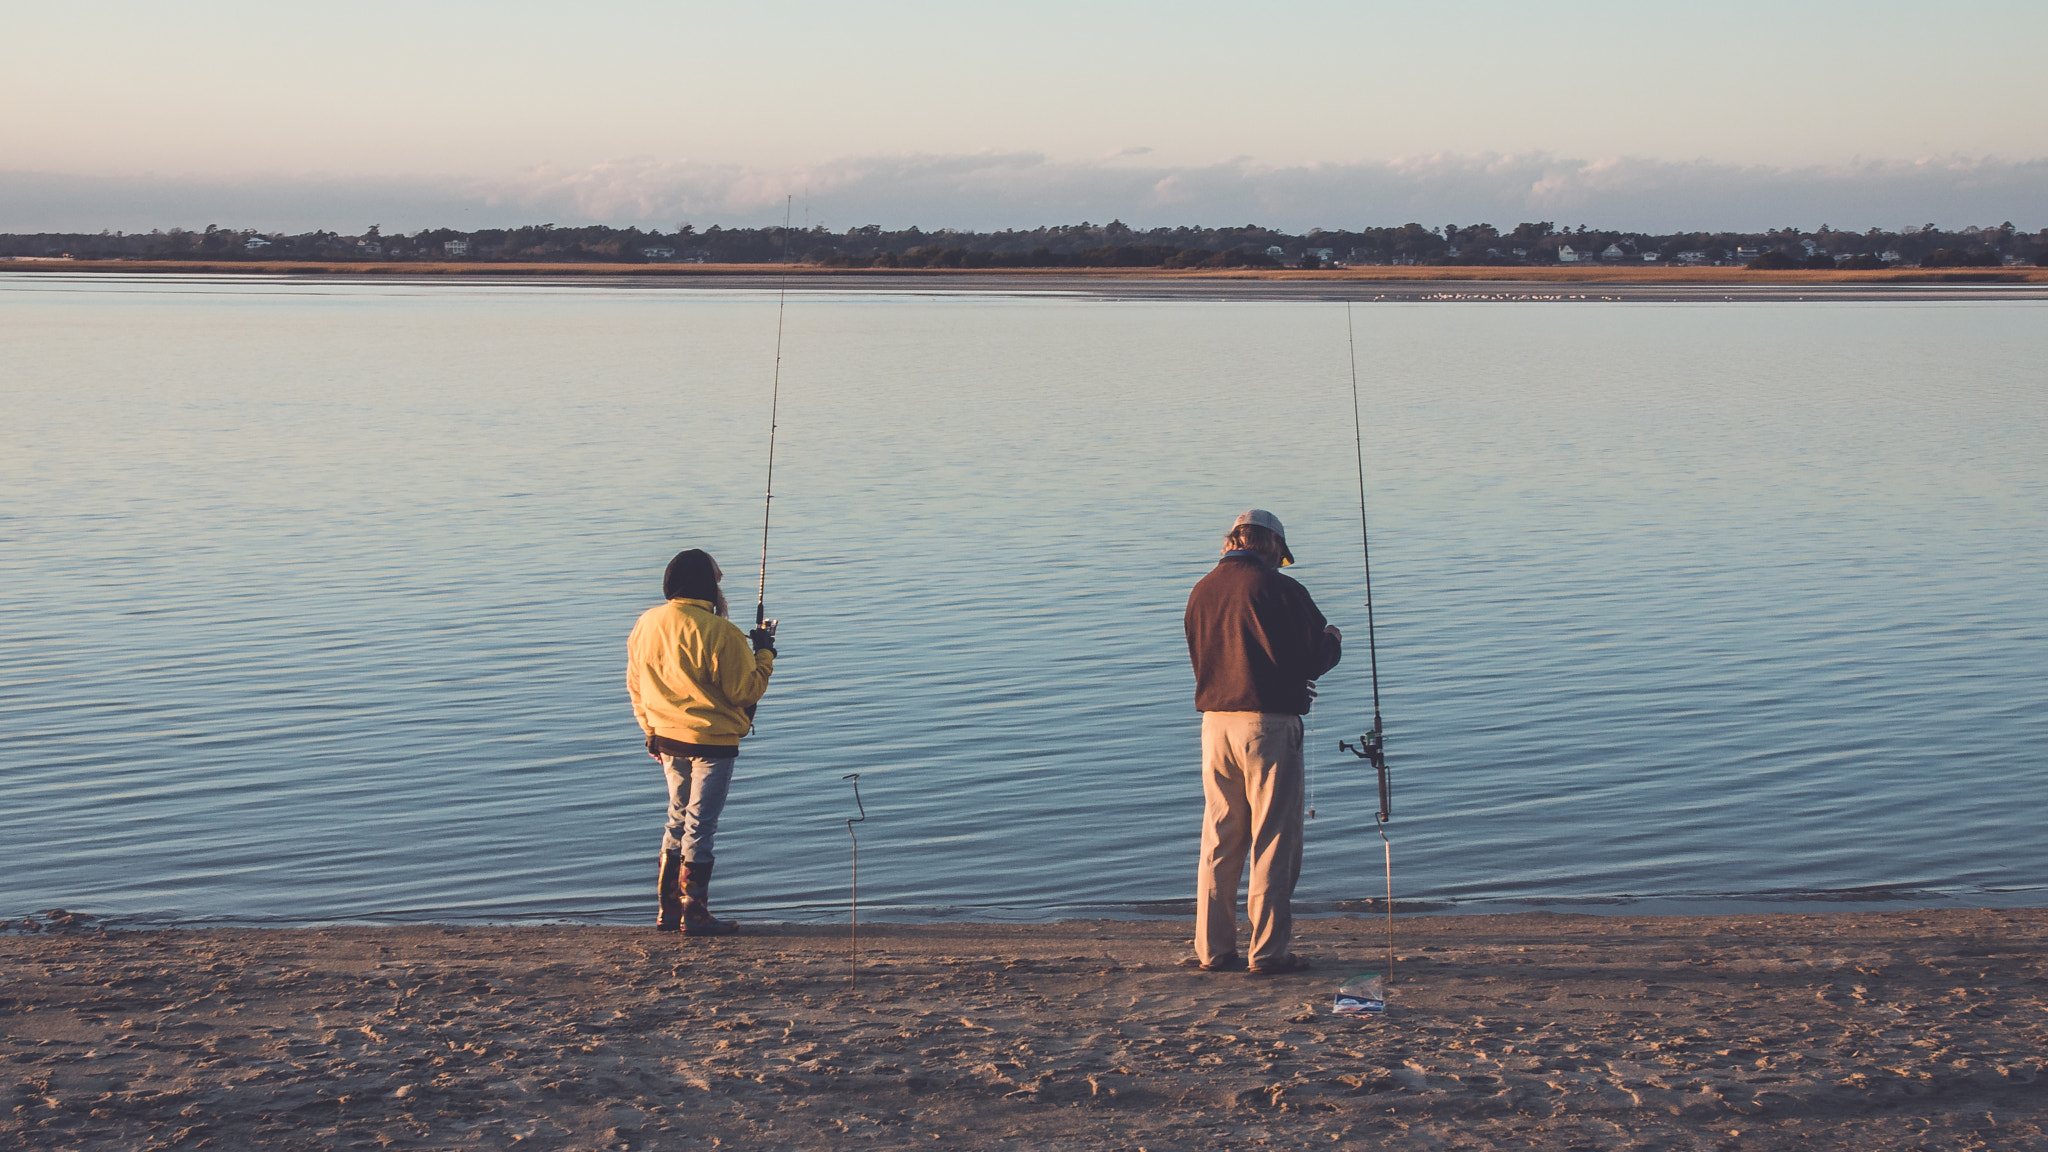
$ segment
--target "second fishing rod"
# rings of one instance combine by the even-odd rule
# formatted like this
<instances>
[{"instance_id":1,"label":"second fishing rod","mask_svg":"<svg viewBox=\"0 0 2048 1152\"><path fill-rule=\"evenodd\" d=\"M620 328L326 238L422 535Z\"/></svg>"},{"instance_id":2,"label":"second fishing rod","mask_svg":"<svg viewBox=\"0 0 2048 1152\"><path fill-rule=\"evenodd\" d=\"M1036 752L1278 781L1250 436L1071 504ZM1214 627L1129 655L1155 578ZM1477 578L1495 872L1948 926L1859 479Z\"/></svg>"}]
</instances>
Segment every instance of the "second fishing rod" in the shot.
<instances>
[{"instance_id":1,"label":"second fishing rod","mask_svg":"<svg viewBox=\"0 0 2048 1152\"><path fill-rule=\"evenodd\" d=\"M1386 887L1385 908L1387 919L1387 982L1391 984L1394 959L1393 890L1391 871L1391 842L1385 831L1392 814L1390 775L1384 749L1384 724L1381 711L1376 644L1376 628L1371 581L1370 552L1363 445L1363 416L1359 392L1355 327L1352 304L1346 303L1347 341L1349 350L1351 395L1354 417L1354 441L1358 486L1362 557L1364 572L1373 709L1372 728L1360 736L1356 746L1342 740L1337 747L1371 763L1377 775L1378 799L1375 829L1382 840Z\"/></svg>"},{"instance_id":2,"label":"second fishing rod","mask_svg":"<svg viewBox=\"0 0 2048 1152\"><path fill-rule=\"evenodd\" d=\"M1359 758L1368 760L1376 770L1380 805L1375 817L1380 824L1388 822L1392 816L1390 779L1384 751L1384 726L1381 709L1376 647L1376 629L1370 565L1370 543L1367 512L1363 446L1361 401L1359 396L1355 328L1351 306L1346 304L1347 334L1350 356L1350 377L1359 500L1361 541L1365 588L1373 713L1372 728L1360 736L1358 747L1341 741L1338 750L1352 752Z\"/></svg>"},{"instance_id":3,"label":"second fishing rod","mask_svg":"<svg viewBox=\"0 0 2048 1152\"><path fill-rule=\"evenodd\" d=\"M776 435L779 422L779 388L787 294L788 272L787 248L793 196L786 199L784 233L784 264L778 287L778 304L771 392L770 432L768 440L762 535L755 627L772 643L778 622L767 618L765 600L772 509Z\"/></svg>"}]
</instances>

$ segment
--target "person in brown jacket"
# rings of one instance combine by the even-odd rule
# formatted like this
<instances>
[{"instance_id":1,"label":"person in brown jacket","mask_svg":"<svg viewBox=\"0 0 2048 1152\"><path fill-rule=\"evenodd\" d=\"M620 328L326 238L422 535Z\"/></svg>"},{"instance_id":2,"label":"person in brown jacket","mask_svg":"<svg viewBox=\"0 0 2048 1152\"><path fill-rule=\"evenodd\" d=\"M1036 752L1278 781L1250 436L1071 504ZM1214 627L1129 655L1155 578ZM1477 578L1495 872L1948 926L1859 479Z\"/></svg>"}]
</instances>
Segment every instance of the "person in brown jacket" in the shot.
<instances>
[{"instance_id":1,"label":"person in brown jacket","mask_svg":"<svg viewBox=\"0 0 2048 1152\"><path fill-rule=\"evenodd\" d=\"M1202 763L1205 805L1199 873L1195 964L1208 971L1290 972L1308 968L1308 961L1291 953L1291 896L1298 880L1302 855L1304 782L1303 721L1314 697L1312 683L1341 659L1341 633L1325 619L1304 587L1278 569L1294 562L1280 520L1269 511L1254 508L1238 516L1225 539L1221 561L1192 590L1183 622L1196 682L1196 707L1202 714ZM1247 961L1236 949L1236 891L1248 857L1252 865L1245 909L1253 927Z\"/></svg>"}]
</instances>

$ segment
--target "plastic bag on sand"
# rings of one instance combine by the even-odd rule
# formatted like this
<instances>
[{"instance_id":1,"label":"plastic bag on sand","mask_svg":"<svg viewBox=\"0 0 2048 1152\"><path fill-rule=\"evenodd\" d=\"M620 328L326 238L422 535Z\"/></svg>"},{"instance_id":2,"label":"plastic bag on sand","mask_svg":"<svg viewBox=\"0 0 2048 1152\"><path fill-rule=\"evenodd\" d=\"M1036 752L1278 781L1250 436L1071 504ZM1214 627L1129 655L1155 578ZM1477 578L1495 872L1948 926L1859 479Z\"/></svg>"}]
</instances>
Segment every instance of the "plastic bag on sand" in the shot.
<instances>
[{"instance_id":1,"label":"plastic bag on sand","mask_svg":"<svg viewBox=\"0 0 2048 1152\"><path fill-rule=\"evenodd\" d=\"M1385 981L1381 974L1368 972L1357 975L1345 981L1338 990L1333 1007L1333 1014L1343 1016L1378 1015L1387 1011Z\"/></svg>"}]
</instances>

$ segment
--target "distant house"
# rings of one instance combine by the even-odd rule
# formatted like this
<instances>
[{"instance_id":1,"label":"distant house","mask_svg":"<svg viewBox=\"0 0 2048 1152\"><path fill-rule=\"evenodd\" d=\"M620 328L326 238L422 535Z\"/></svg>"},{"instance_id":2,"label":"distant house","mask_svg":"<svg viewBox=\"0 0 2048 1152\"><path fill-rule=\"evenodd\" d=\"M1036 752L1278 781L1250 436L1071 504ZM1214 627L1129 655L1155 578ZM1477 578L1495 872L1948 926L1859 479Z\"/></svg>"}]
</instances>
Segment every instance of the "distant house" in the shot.
<instances>
[{"instance_id":1,"label":"distant house","mask_svg":"<svg viewBox=\"0 0 2048 1152\"><path fill-rule=\"evenodd\" d=\"M1621 260L1627 257L1626 251L1621 248L1618 243L1612 243L1600 252L1600 258L1604 260Z\"/></svg>"},{"instance_id":2,"label":"distant house","mask_svg":"<svg viewBox=\"0 0 2048 1152\"><path fill-rule=\"evenodd\" d=\"M1903 254L1893 249L1888 249L1880 254L1879 258L1881 262L1888 265L1901 263L1904 259Z\"/></svg>"},{"instance_id":3,"label":"distant house","mask_svg":"<svg viewBox=\"0 0 2048 1152\"><path fill-rule=\"evenodd\" d=\"M366 254L375 255L382 254L383 248L379 241L365 239L357 241L359 249Z\"/></svg>"},{"instance_id":4,"label":"distant house","mask_svg":"<svg viewBox=\"0 0 2048 1152\"><path fill-rule=\"evenodd\" d=\"M1267 255L1277 260L1284 259L1286 254L1284 248L1277 246L1271 246L1265 251Z\"/></svg>"},{"instance_id":5,"label":"distant house","mask_svg":"<svg viewBox=\"0 0 2048 1152\"><path fill-rule=\"evenodd\" d=\"M1335 250L1331 248L1310 248L1305 250L1304 255L1314 257L1320 262L1325 264L1334 263Z\"/></svg>"},{"instance_id":6,"label":"distant house","mask_svg":"<svg viewBox=\"0 0 2048 1152\"><path fill-rule=\"evenodd\" d=\"M1584 256L1568 244L1562 244L1557 251L1559 263L1574 263L1583 261Z\"/></svg>"},{"instance_id":7,"label":"distant house","mask_svg":"<svg viewBox=\"0 0 2048 1152\"><path fill-rule=\"evenodd\" d=\"M444 254L450 257L464 257L470 252L470 241L462 239L445 241L443 245Z\"/></svg>"},{"instance_id":8,"label":"distant house","mask_svg":"<svg viewBox=\"0 0 2048 1152\"><path fill-rule=\"evenodd\" d=\"M1676 262L1686 265L1697 265L1706 263L1708 258L1706 253L1701 250L1689 250L1677 253L1675 257Z\"/></svg>"},{"instance_id":9,"label":"distant house","mask_svg":"<svg viewBox=\"0 0 2048 1152\"><path fill-rule=\"evenodd\" d=\"M641 253L644 258L666 260L675 258L676 250L671 246L649 246L641 248Z\"/></svg>"},{"instance_id":10,"label":"distant house","mask_svg":"<svg viewBox=\"0 0 2048 1152\"><path fill-rule=\"evenodd\" d=\"M1753 261L1762 255L1762 248L1747 246L1738 246L1735 250L1735 258L1739 261Z\"/></svg>"},{"instance_id":11,"label":"distant house","mask_svg":"<svg viewBox=\"0 0 2048 1152\"><path fill-rule=\"evenodd\" d=\"M1642 252L1641 259L1645 262L1655 262L1659 260L1659 254L1655 252Z\"/></svg>"},{"instance_id":12,"label":"distant house","mask_svg":"<svg viewBox=\"0 0 2048 1152\"><path fill-rule=\"evenodd\" d=\"M1817 253L1826 251L1818 246L1816 242L1810 239L1800 241L1800 245L1803 250L1805 255L1810 258Z\"/></svg>"},{"instance_id":13,"label":"distant house","mask_svg":"<svg viewBox=\"0 0 2048 1152\"><path fill-rule=\"evenodd\" d=\"M245 249L251 251L256 251L266 247L270 246L271 242L266 238L259 236L252 236L245 243Z\"/></svg>"}]
</instances>

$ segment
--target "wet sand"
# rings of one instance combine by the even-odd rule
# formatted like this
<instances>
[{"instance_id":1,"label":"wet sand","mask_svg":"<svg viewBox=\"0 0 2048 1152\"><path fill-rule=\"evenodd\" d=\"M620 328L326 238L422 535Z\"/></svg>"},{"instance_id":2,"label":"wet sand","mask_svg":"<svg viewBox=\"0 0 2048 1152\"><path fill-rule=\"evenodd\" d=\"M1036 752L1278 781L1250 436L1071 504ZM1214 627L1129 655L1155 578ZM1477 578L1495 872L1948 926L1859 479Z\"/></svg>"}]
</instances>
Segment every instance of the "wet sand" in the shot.
<instances>
[{"instance_id":1,"label":"wet sand","mask_svg":"<svg viewBox=\"0 0 2048 1152\"><path fill-rule=\"evenodd\" d=\"M1044 926L877 926L863 929L858 985L851 984L845 927L766 927L720 941L593 927L361 927L285 930L50 931L2 936L0 1146L19 1148L1138 1148L2048 1148L2047 909L1712 917L1514 914L1400 919L1391 1012L1383 1018L1332 1018L1330 996L1342 977L1383 963L1384 920L1327 918L1299 925L1314 971L1276 978L1183 970L1186 922L1073 922Z\"/></svg>"}]
</instances>

